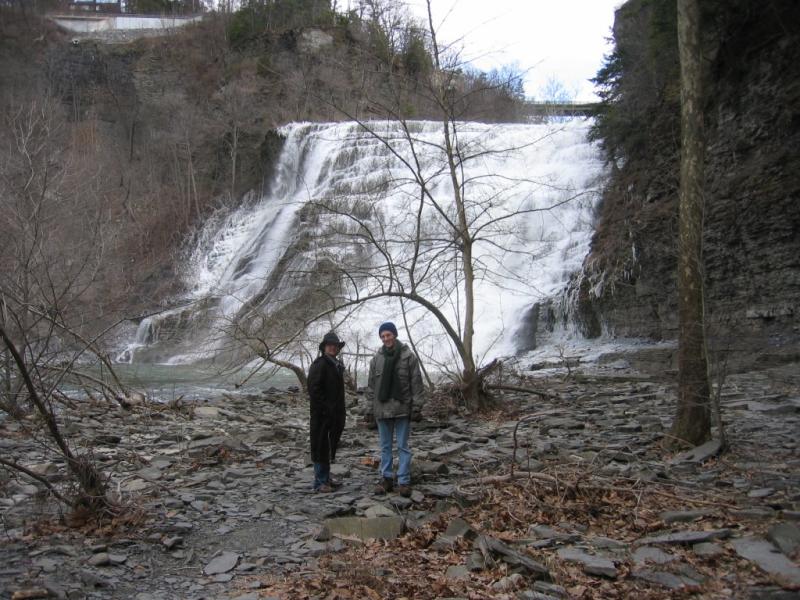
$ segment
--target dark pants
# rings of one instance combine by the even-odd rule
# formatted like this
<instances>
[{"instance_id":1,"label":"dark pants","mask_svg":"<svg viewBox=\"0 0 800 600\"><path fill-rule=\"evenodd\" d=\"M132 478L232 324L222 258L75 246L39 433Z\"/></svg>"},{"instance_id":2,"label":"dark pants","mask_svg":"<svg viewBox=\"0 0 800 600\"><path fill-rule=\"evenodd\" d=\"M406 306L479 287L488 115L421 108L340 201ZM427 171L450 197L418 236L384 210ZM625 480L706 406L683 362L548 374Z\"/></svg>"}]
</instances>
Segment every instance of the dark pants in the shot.
<instances>
[{"instance_id":1,"label":"dark pants","mask_svg":"<svg viewBox=\"0 0 800 600\"><path fill-rule=\"evenodd\" d=\"M318 489L321 485L329 483L330 479L330 463L326 463L314 462L314 478L313 489Z\"/></svg>"}]
</instances>

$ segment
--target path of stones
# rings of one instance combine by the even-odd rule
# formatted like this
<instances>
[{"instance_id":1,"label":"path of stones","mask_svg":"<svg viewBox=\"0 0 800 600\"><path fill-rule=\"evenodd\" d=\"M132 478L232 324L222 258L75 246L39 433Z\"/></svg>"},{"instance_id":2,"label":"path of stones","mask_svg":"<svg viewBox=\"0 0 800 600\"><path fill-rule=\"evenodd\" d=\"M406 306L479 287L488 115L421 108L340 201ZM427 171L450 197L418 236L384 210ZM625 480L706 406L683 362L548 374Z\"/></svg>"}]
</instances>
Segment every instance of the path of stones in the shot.
<instances>
[{"instance_id":1,"label":"path of stones","mask_svg":"<svg viewBox=\"0 0 800 600\"><path fill-rule=\"evenodd\" d=\"M319 556L344 549L354 535L392 537L405 525L412 527L460 498L456 483L479 476L508 473L513 446L513 431L520 418L532 412L545 413L519 430L521 467L535 470L545 464L596 465L603 476L650 479L718 490L736 510L725 509L737 527L714 530L706 520L719 515L723 508L682 506L662 515L663 528L631 543L595 538L579 523L550 527L531 522L526 544L548 560L578 564L588 576L613 581L626 564L625 577L636 577L647 590L662 590L666 598L675 590L703 590L703 576L669 552L676 546L712 560L718 553L733 553L764 577L747 591L751 598L799 598L800 572L798 565L800 482L798 439L800 416L800 377L795 366L727 378L721 400L732 449L717 461L713 447L665 459L655 445L669 426L674 410L674 388L660 380L621 372L574 380L543 379L533 384L557 397L547 400L526 394L506 393L503 402L514 414L491 421L431 414L413 429L414 493L411 499L374 497L376 434L359 423L362 398L353 396L342 448L332 473L345 484L338 493L321 495L310 492L311 472L307 465L307 405L299 394L274 390L257 397L223 399L192 406L146 405L127 413L110 407L84 406L64 424L65 431L91 450L110 478L110 488L142 511L139 525L107 537L62 527L42 526L42 514L56 516L53 501L44 498L40 485L0 471L0 597L20 599L36 597L134 599L264 598L261 588L267 576L311 569ZM18 424L0 421L0 451L58 482L60 467L37 443L23 437ZM478 539L501 559L515 556L516 570L528 579L511 581L518 598L554 598L570 596L556 581L543 582L535 567L520 563L521 553L487 536ZM437 542L446 553L448 537L468 534L451 513L452 529ZM468 577L468 566L443 573L445 577Z\"/></svg>"}]
</instances>

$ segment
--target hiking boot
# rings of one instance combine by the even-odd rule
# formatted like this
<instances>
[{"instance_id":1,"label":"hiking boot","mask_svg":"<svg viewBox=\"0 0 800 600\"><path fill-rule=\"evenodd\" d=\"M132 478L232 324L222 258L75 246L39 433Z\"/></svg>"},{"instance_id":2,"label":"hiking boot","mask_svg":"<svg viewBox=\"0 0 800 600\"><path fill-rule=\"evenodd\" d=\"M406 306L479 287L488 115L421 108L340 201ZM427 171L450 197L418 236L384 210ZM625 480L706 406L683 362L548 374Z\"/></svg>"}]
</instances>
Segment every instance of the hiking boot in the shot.
<instances>
[{"instance_id":1,"label":"hiking boot","mask_svg":"<svg viewBox=\"0 0 800 600\"><path fill-rule=\"evenodd\" d=\"M392 479L387 478L383 478L374 488L374 493L379 495L383 495L388 493L393 490L393 483Z\"/></svg>"},{"instance_id":2,"label":"hiking boot","mask_svg":"<svg viewBox=\"0 0 800 600\"><path fill-rule=\"evenodd\" d=\"M328 483L324 483L314 489L315 492L320 493L330 493L334 491L334 488Z\"/></svg>"},{"instance_id":3,"label":"hiking boot","mask_svg":"<svg viewBox=\"0 0 800 600\"><path fill-rule=\"evenodd\" d=\"M400 484L397 488L397 493L403 497L408 498L411 496L412 492L410 485L406 484Z\"/></svg>"}]
</instances>

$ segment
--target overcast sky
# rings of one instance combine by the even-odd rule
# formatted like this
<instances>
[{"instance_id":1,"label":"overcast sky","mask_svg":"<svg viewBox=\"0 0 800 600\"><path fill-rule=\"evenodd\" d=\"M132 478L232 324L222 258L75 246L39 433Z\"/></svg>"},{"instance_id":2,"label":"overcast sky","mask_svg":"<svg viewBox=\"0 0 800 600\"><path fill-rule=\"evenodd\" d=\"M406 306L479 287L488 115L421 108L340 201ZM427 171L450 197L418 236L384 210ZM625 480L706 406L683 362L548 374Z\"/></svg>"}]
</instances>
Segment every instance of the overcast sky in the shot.
<instances>
[{"instance_id":1,"label":"overcast sky","mask_svg":"<svg viewBox=\"0 0 800 600\"><path fill-rule=\"evenodd\" d=\"M595 76L611 48L607 41L611 34L615 8L622 4L624 0L433 0L434 23L439 38L444 42L461 40L464 51L462 56L483 70L516 62L521 69L528 71L525 86L526 95L541 97L543 88L551 76L557 79L580 100L595 100L590 79ZM424 17L424 0L412 0L416 13Z\"/></svg>"}]
</instances>

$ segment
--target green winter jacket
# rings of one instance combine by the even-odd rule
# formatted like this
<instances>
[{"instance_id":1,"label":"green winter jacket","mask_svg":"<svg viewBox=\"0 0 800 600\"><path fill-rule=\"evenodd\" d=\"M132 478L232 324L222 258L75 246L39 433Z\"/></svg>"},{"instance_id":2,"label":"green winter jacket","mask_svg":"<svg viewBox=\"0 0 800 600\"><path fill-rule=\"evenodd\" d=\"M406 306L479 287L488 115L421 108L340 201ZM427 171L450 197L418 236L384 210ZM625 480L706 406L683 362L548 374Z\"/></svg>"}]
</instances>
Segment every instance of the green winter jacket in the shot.
<instances>
[{"instance_id":1,"label":"green winter jacket","mask_svg":"<svg viewBox=\"0 0 800 600\"><path fill-rule=\"evenodd\" d=\"M416 356L408 346L399 341L395 341L398 354L395 364L399 393L384 402L379 402L378 393L381 387L385 357L381 349L373 357L370 363L366 392L367 401L371 403L374 417L378 419L400 417L411 417L413 408L420 409L425 399L425 394L419 362Z\"/></svg>"}]
</instances>

